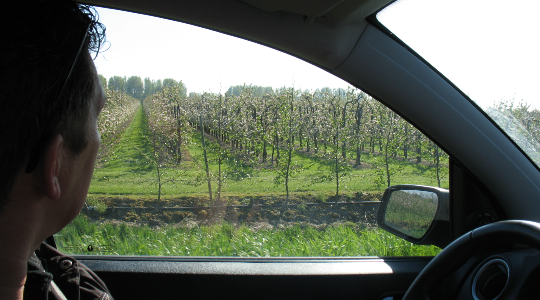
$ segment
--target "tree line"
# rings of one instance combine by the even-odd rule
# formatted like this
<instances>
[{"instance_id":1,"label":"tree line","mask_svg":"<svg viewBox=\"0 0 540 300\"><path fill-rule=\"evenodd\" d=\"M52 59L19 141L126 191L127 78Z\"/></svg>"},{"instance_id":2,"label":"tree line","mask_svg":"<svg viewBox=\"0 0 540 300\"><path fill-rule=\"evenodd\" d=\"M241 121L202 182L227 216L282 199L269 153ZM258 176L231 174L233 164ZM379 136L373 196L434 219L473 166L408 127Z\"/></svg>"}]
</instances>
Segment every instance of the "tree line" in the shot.
<instances>
[{"instance_id":1,"label":"tree line","mask_svg":"<svg viewBox=\"0 0 540 300\"><path fill-rule=\"evenodd\" d=\"M498 103L493 107L487 110L488 115L495 120L498 125L524 150L537 165L540 165L540 111L524 101L505 100Z\"/></svg>"},{"instance_id":2,"label":"tree line","mask_svg":"<svg viewBox=\"0 0 540 300\"><path fill-rule=\"evenodd\" d=\"M186 96L187 90L183 82L171 78L167 78L163 80L153 80L147 77L143 80L138 76L132 76L128 77L124 76L112 76L107 80L104 76L100 75L99 76L100 81L104 89L106 89L118 92L122 92L134 98L141 100L164 89L168 88L177 87L182 96Z\"/></svg>"}]
</instances>

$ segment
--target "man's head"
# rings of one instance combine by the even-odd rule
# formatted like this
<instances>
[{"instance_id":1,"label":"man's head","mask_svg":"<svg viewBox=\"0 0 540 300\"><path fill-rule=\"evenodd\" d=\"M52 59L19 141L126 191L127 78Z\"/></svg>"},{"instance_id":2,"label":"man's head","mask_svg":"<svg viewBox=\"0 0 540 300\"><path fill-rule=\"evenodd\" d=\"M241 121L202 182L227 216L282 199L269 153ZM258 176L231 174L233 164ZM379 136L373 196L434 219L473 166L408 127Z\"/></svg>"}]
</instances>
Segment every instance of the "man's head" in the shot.
<instances>
[{"instance_id":1,"label":"man's head","mask_svg":"<svg viewBox=\"0 0 540 300\"><path fill-rule=\"evenodd\" d=\"M31 0L22 2L10 1L3 5L0 15L0 28L4 28L0 42L0 135L2 139L0 147L0 215L6 204L16 176L21 172L31 173L43 163L46 149L56 135L61 135L63 144L76 156L83 153L88 143L89 124L88 120L91 116L92 99L100 92L96 87L99 83L91 60L88 53L98 51L104 39L104 29L88 8L67 0Z\"/></svg>"}]
</instances>

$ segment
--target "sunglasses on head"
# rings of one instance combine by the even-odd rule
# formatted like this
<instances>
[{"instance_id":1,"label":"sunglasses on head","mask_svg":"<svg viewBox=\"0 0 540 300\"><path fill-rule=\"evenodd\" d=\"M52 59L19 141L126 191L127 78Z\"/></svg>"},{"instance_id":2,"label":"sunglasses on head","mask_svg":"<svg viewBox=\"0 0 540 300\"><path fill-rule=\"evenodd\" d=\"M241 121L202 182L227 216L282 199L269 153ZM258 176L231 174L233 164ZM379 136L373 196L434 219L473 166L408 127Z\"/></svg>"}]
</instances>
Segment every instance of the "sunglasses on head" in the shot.
<instances>
[{"instance_id":1,"label":"sunglasses on head","mask_svg":"<svg viewBox=\"0 0 540 300\"><path fill-rule=\"evenodd\" d=\"M35 170L38 164L40 159L40 155L45 147L45 145L48 140L49 136L44 133L37 144L33 148L30 153L29 159L26 168L26 173L30 173ZM88 24L83 37L80 43L77 51L70 68L57 95L56 95L54 103L58 103L59 99L65 91L69 78L70 78L76 63L79 58L84 45L88 35L88 31L90 28L91 24ZM38 128L41 126L44 126L44 124L39 124L39 120L36 120Z\"/></svg>"}]
</instances>

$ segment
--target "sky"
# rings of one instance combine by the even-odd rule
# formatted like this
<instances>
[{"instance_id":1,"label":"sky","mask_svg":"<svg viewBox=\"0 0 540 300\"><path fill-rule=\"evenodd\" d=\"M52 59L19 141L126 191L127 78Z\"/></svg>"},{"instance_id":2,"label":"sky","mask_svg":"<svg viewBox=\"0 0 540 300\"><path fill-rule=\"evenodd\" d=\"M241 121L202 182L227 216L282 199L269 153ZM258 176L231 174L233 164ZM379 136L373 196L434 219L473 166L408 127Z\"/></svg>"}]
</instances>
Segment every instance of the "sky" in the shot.
<instances>
[{"instance_id":1,"label":"sky","mask_svg":"<svg viewBox=\"0 0 540 300\"><path fill-rule=\"evenodd\" d=\"M261 45L198 27L162 19L101 8L97 8L100 20L106 27L108 50L98 55L95 61L98 72L108 79L113 76L139 76L143 79L148 77L154 80L172 78L185 84L189 92L205 92L224 93L232 85L253 85L279 87L292 87L312 90L323 87L338 88L347 88L350 84L310 64L289 55Z\"/></svg>"},{"instance_id":2,"label":"sky","mask_svg":"<svg viewBox=\"0 0 540 300\"><path fill-rule=\"evenodd\" d=\"M540 19L537 14L540 10L540 0L516 0L512 1L490 0L454 0L450 1L430 0L415 0L413 1L399 1L378 16L379 20L455 84L466 94L483 108L501 100L524 100L535 108L540 109L540 43L539 39Z\"/></svg>"},{"instance_id":3,"label":"sky","mask_svg":"<svg viewBox=\"0 0 540 300\"><path fill-rule=\"evenodd\" d=\"M533 107L540 109L540 94L538 86L540 82L540 43L537 39L540 20L536 15L540 8L540 0L516 0L512 2L497 0L456 0L450 1L410 0L399 1L379 15L379 20L453 82L483 108L502 100L524 100ZM95 62L99 73L110 79L112 75L149 77L154 80L168 78L183 81L189 92L224 92L232 85L250 84L264 86L281 87L285 86L311 90L324 87L347 88L349 84L330 74L296 58L272 49L247 41L193 26L156 18L98 8L101 21L106 25L109 49L98 56Z\"/></svg>"}]
</instances>

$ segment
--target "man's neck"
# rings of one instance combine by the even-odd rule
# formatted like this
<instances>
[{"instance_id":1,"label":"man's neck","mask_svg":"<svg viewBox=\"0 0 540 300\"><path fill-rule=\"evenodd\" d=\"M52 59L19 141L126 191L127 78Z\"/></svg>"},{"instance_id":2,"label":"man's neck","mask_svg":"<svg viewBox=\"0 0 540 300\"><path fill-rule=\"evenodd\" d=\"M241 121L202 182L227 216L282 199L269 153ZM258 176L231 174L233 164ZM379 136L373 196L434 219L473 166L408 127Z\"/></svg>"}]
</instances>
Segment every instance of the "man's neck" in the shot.
<instances>
[{"instance_id":1,"label":"man's neck","mask_svg":"<svg viewBox=\"0 0 540 300\"><path fill-rule=\"evenodd\" d=\"M8 300L16 299L18 300L23 298L24 285L26 281L29 255L27 251L4 247L5 243L0 250L0 299L10 299Z\"/></svg>"},{"instance_id":2,"label":"man's neck","mask_svg":"<svg viewBox=\"0 0 540 300\"><path fill-rule=\"evenodd\" d=\"M2 238L2 245L0 248L0 299L18 299L22 299L28 268L28 260L40 244L40 238L35 225L36 224L32 224L31 218L40 219L37 215L33 214L32 211L28 211L26 216L20 215L15 212L9 211L4 211L0 216L0 235Z\"/></svg>"},{"instance_id":3,"label":"man's neck","mask_svg":"<svg viewBox=\"0 0 540 300\"><path fill-rule=\"evenodd\" d=\"M12 247L8 246L8 243L16 244L16 242L6 240L6 244L2 243L2 247L0 247L0 299L10 299L8 300L17 299L23 299L23 294L28 268L28 261L31 254L35 251L31 245L18 244L19 247Z\"/></svg>"},{"instance_id":4,"label":"man's neck","mask_svg":"<svg viewBox=\"0 0 540 300\"><path fill-rule=\"evenodd\" d=\"M19 287L13 287L0 285L0 299L7 300L21 300L23 299L24 287L24 282L23 285Z\"/></svg>"},{"instance_id":5,"label":"man's neck","mask_svg":"<svg viewBox=\"0 0 540 300\"><path fill-rule=\"evenodd\" d=\"M33 183L37 173L31 173L27 174L23 172L15 178L10 195L10 199L5 205L3 210L0 214L0 236L2 239L0 250L0 299L22 299L27 276L28 266L28 260L44 239L48 236L52 234L50 224L46 217L52 212L48 205L49 202L44 193L39 191Z\"/></svg>"},{"instance_id":6,"label":"man's neck","mask_svg":"<svg viewBox=\"0 0 540 300\"><path fill-rule=\"evenodd\" d=\"M28 258L19 254L7 251L1 251L0 262L0 299L18 300L22 300L23 298L24 285L26 281L28 262Z\"/></svg>"}]
</instances>

